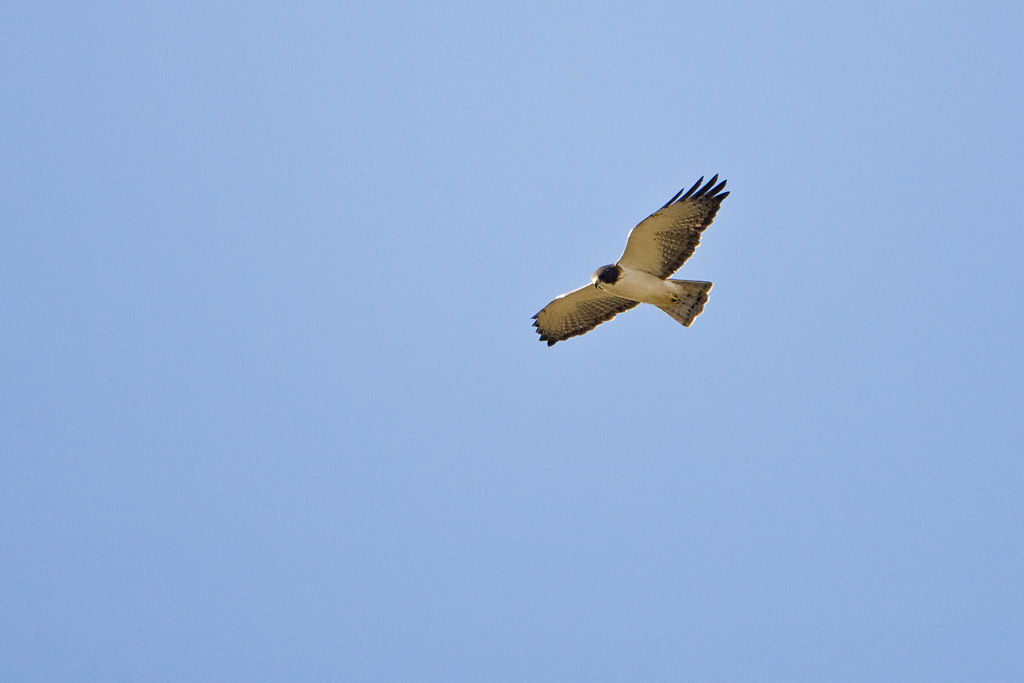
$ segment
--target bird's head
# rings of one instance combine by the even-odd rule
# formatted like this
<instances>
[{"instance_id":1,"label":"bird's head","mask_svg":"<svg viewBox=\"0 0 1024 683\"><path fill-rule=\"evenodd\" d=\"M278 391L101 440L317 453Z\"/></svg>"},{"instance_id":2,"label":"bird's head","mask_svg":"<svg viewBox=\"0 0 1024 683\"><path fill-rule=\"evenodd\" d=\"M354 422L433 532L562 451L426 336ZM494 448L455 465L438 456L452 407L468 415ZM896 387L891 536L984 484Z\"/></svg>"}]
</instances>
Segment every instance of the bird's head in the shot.
<instances>
[{"instance_id":1,"label":"bird's head","mask_svg":"<svg viewBox=\"0 0 1024 683\"><path fill-rule=\"evenodd\" d=\"M601 288L601 284L613 284L621 278L622 274L622 268L615 264L603 266L595 271L592 275L592 283L597 288Z\"/></svg>"}]
</instances>

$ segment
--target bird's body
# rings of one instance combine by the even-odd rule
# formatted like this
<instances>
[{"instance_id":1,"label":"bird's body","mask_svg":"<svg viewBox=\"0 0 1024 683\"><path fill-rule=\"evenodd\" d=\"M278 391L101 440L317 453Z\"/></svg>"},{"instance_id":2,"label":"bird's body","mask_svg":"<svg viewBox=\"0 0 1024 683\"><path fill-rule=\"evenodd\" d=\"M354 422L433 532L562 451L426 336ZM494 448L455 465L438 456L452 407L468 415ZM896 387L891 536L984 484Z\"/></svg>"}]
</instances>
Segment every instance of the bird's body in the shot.
<instances>
[{"instance_id":1,"label":"bird's body","mask_svg":"<svg viewBox=\"0 0 1024 683\"><path fill-rule=\"evenodd\" d=\"M702 178L684 194L681 190L663 207L636 226L630 233L625 250L617 263L601 267L592 276L590 285L559 296L533 317L541 340L550 346L569 337L583 334L620 313L642 303L654 304L686 327L702 312L712 286L710 282L667 279L691 256L699 242L701 234L713 220L722 201L730 193L721 191L726 182L716 185L717 175L701 188Z\"/></svg>"},{"instance_id":2,"label":"bird's body","mask_svg":"<svg viewBox=\"0 0 1024 683\"><path fill-rule=\"evenodd\" d=\"M601 269L594 274L592 281L595 287L609 294L638 302L651 304L657 306L669 305L679 300L676 290L671 281L660 278L645 271L618 267L621 274L614 282L604 282L597 276Z\"/></svg>"}]
</instances>

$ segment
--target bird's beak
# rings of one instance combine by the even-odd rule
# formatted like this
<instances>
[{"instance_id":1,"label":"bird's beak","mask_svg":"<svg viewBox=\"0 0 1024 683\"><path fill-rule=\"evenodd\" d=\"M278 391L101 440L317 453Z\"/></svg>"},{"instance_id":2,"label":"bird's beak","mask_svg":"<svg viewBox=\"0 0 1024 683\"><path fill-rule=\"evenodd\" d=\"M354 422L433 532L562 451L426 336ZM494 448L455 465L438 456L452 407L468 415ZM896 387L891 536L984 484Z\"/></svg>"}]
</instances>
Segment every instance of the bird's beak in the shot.
<instances>
[{"instance_id":1,"label":"bird's beak","mask_svg":"<svg viewBox=\"0 0 1024 683\"><path fill-rule=\"evenodd\" d=\"M594 279L593 282L593 286L596 288L598 288L598 282L600 282L596 279Z\"/></svg>"}]
</instances>

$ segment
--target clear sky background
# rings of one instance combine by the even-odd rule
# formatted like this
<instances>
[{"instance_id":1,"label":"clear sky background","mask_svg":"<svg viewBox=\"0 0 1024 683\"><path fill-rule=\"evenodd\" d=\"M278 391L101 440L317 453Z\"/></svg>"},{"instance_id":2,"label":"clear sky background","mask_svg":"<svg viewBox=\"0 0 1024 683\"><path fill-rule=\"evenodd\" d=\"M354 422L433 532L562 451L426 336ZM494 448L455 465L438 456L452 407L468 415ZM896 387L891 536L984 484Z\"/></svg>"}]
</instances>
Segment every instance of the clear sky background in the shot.
<instances>
[{"instance_id":1,"label":"clear sky background","mask_svg":"<svg viewBox=\"0 0 1024 683\"><path fill-rule=\"evenodd\" d=\"M0 679L7 681L866 681L1024 680L1024 375L1021 358L1024 239L1024 13L1019 2L697 3L11 2L0 8L0 580ZM530 316L619 256L629 229L683 187L719 172L732 192L680 277L715 281L708 308L689 330L648 305L550 349L536 339Z\"/></svg>"}]
</instances>

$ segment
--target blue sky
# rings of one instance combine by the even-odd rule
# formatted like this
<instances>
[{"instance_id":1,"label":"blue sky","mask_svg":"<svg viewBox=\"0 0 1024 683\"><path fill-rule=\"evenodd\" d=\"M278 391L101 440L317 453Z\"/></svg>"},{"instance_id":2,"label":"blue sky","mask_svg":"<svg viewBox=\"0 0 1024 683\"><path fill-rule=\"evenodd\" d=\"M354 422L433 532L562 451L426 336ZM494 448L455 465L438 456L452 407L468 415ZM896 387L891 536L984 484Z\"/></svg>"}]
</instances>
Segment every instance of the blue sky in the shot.
<instances>
[{"instance_id":1,"label":"blue sky","mask_svg":"<svg viewBox=\"0 0 1024 683\"><path fill-rule=\"evenodd\" d=\"M1024 677L1024 420L1021 359L1024 223L1023 11L1018 3L260 3L7 3L0 10L0 261L0 543L0 679L21 681L298 680L464 681L1015 680ZM648 306L550 349L536 339L529 316L619 256L628 230L682 187L719 172L733 191L680 277L716 282L706 312L688 329Z\"/></svg>"}]
</instances>

